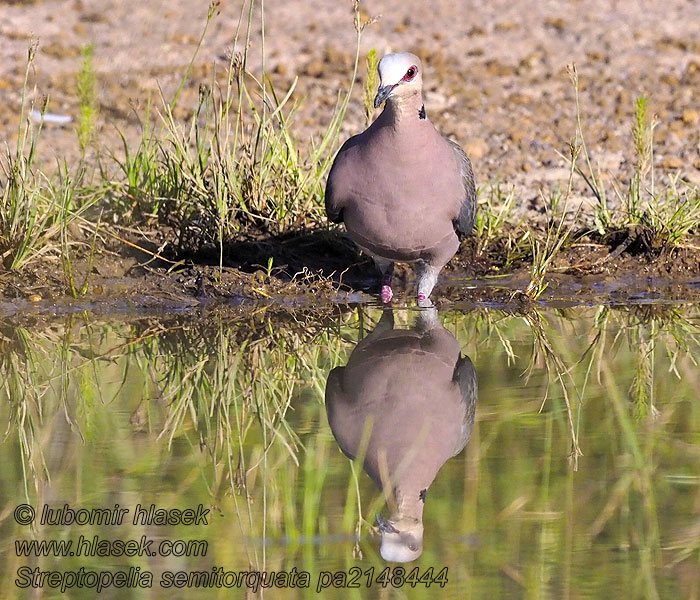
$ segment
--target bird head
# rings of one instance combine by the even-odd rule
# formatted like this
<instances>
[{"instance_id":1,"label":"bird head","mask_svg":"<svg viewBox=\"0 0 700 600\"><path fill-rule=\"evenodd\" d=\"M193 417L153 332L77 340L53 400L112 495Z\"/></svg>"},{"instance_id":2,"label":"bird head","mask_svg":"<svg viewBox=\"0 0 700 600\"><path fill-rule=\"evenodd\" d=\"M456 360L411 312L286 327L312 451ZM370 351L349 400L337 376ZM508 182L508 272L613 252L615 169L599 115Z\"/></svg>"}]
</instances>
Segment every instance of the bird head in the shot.
<instances>
[{"instance_id":1,"label":"bird head","mask_svg":"<svg viewBox=\"0 0 700 600\"><path fill-rule=\"evenodd\" d=\"M414 518L397 516L397 518L387 519L378 513L377 522L381 537L380 554L384 560L392 562L409 562L415 560L423 553L423 525L421 521Z\"/></svg>"},{"instance_id":2,"label":"bird head","mask_svg":"<svg viewBox=\"0 0 700 600\"><path fill-rule=\"evenodd\" d=\"M374 100L374 105L377 109L382 103L390 99L401 100L420 93L422 88L422 66L419 58L411 52L386 54L380 61L378 67L380 82L378 92Z\"/></svg>"}]
</instances>

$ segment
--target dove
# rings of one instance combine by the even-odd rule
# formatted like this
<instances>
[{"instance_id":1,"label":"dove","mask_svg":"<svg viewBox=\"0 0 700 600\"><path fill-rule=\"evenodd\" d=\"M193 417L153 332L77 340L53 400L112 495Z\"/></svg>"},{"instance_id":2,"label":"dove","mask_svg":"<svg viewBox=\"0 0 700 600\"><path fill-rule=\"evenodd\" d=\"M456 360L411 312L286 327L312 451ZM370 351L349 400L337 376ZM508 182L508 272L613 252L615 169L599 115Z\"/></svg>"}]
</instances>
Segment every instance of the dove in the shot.
<instances>
[{"instance_id":1,"label":"dove","mask_svg":"<svg viewBox=\"0 0 700 600\"><path fill-rule=\"evenodd\" d=\"M382 277L381 300L390 303L393 296L391 284L395 261L416 265L418 276L417 299L423 306L433 290L441 270L458 251L461 236L471 234L477 210L475 179L470 159L457 143L441 135L427 117L422 98L422 63L416 55L404 52L385 55L378 64L380 83L374 102L375 108L385 104L383 111L365 131L348 139L338 151L328 176L325 193L325 209L330 222L345 224L348 235L358 247L372 257Z\"/></svg>"},{"instance_id":2,"label":"dove","mask_svg":"<svg viewBox=\"0 0 700 600\"><path fill-rule=\"evenodd\" d=\"M462 355L457 339L440 323L435 307L421 311L414 326L408 330L394 328L393 308L385 308L379 323L354 349L346 365L337 367L330 372L325 389L325 402L331 430L342 452L353 459L363 452L363 468L379 488L388 491L389 516L376 515L382 542L379 552L386 561L407 562L417 559L423 551L423 511L429 488L444 463L462 451L471 436L474 423L477 394L476 372L470 358Z\"/></svg>"}]
</instances>

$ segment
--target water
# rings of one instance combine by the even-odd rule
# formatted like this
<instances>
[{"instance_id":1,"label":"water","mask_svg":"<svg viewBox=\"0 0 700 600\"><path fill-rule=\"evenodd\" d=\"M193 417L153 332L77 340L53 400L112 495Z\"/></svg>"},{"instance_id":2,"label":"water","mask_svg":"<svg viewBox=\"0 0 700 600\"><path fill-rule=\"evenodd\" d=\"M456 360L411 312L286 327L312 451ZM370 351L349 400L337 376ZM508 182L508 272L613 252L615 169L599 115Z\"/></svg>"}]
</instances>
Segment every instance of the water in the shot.
<instances>
[{"instance_id":1,"label":"water","mask_svg":"<svg viewBox=\"0 0 700 600\"><path fill-rule=\"evenodd\" d=\"M697 366L700 319L697 307L648 304L630 307L583 307L514 314L484 308L467 313L363 308L322 313L208 312L198 315L93 317L79 313L35 326L0 326L0 404L5 433L0 446L0 550L3 598L60 597L62 585L73 598L200 598L222 597L321 598L694 598L700 593L700 371ZM22 556L31 540L71 542L63 556ZM416 559L407 563L387 562L383 557ZM252 590L272 581L277 587Z\"/></svg>"}]
</instances>

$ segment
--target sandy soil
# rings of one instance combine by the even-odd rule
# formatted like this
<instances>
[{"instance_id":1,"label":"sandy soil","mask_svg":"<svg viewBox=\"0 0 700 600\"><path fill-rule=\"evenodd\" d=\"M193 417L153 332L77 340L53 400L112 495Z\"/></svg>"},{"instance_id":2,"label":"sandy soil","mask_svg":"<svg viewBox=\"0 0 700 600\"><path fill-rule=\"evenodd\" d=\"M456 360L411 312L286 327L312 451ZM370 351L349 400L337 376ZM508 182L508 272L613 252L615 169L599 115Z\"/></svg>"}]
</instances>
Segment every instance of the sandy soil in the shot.
<instances>
[{"instance_id":1,"label":"sandy soil","mask_svg":"<svg viewBox=\"0 0 700 600\"><path fill-rule=\"evenodd\" d=\"M585 128L595 161L614 176L629 172L632 100L642 92L650 96L652 109L658 116L656 163L661 170L679 171L692 182L700 182L700 111L695 98L700 81L700 42L697 38L697 8L692 0L649 1L621 0L555 1L477 0L461 3L444 0L430 2L379 0L363 3L367 15L380 15L379 22L366 29L361 50L377 49L379 53L407 49L418 53L426 64L426 108L442 131L457 138L471 153L480 183L498 180L520 187L523 200L536 203L539 189L566 180L565 165L555 152L565 150L575 131L573 92L565 67L575 62L580 74ZM75 116L78 110L75 83L81 45L94 42L104 140L114 140L114 128L138 128L132 106L142 107L149 94L173 90L190 59L206 18L207 3L181 0L147 3L135 0L15 1L0 0L0 137L12 140L16 127L21 84L29 39L39 37L40 51L36 64L37 93L51 96L50 111ZM329 119L337 91L348 84L354 38L350 0L314 2L265 1L266 65L281 84L299 76L296 98L302 105L298 119L303 133L317 136ZM206 81L212 66L225 67L243 2L226 0L220 6L198 58L189 101L194 104L199 81ZM41 150L44 157L78 155L73 126L47 127ZM348 135L363 125L359 99L351 108L345 128ZM251 39L250 70L260 69L260 35Z\"/></svg>"}]
</instances>

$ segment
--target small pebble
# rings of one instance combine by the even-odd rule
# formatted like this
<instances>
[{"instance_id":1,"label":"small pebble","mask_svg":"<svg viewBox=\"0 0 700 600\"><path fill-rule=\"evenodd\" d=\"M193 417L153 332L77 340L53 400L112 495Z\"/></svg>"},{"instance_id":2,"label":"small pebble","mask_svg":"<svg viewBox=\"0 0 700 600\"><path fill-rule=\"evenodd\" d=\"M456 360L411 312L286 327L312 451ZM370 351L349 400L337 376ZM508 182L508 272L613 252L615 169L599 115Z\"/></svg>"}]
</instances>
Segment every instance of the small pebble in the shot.
<instances>
[{"instance_id":1,"label":"small pebble","mask_svg":"<svg viewBox=\"0 0 700 600\"><path fill-rule=\"evenodd\" d=\"M682 113L682 119L684 123L689 124L694 124L700 120L700 114L697 110L693 109L685 109Z\"/></svg>"}]
</instances>

